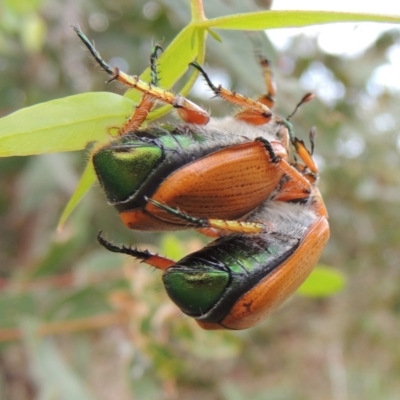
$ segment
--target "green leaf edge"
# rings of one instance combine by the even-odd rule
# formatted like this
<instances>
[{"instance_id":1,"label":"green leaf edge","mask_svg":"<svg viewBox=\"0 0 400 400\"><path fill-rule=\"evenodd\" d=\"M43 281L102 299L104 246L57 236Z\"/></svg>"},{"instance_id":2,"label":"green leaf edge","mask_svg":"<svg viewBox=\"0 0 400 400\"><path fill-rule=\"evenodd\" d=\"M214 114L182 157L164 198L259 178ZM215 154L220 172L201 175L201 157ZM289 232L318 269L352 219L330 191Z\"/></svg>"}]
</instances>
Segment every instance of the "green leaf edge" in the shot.
<instances>
[{"instance_id":1,"label":"green leaf edge","mask_svg":"<svg viewBox=\"0 0 400 400\"><path fill-rule=\"evenodd\" d=\"M317 298L328 297L337 293L344 289L346 283L346 279L343 273L339 270L330 266L318 264L307 279L299 288L296 293L303 296Z\"/></svg>"},{"instance_id":2,"label":"green leaf edge","mask_svg":"<svg viewBox=\"0 0 400 400\"><path fill-rule=\"evenodd\" d=\"M57 226L57 230L61 231L65 223L71 214L91 187L96 181L96 175L92 164L90 160L87 164L75 190L68 202L62 213Z\"/></svg>"},{"instance_id":3,"label":"green leaf edge","mask_svg":"<svg viewBox=\"0 0 400 400\"><path fill-rule=\"evenodd\" d=\"M353 13L321 11L262 11L258 12L238 14L225 16L207 20L198 24L198 26L217 29L250 30L273 29L282 28L303 27L311 25L344 22L365 22L392 23L396 24L400 23L400 17L396 17L387 15L383 15L360 13Z\"/></svg>"}]
</instances>

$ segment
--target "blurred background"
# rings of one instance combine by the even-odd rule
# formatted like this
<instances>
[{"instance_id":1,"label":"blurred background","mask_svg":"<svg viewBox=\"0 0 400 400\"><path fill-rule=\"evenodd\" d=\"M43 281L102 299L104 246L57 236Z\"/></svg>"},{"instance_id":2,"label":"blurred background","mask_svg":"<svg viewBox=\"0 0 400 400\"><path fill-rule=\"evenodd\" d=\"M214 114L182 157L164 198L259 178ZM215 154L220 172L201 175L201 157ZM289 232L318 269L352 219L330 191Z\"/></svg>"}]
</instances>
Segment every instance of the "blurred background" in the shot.
<instances>
[{"instance_id":1,"label":"blurred background","mask_svg":"<svg viewBox=\"0 0 400 400\"><path fill-rule=\"evenodd\" d=\"M313 299L296 295L258 327L242 332L205 332L176 309L166 297L157 270L107 252L96 243L97 232L102 228L110 239L178 258L206 244L204 238L194 233L154 234L131 232L122 226L115 210L108 206L99 187L94 187L75 211L61 232L56 231L58 220L77 183L88 156L86 152L0 159L0 398L10 400L52 399L96 400L165 399L255 400L316 399L399 399L400 387L400 244L400 175L399 96L400 28L372 24L336 25L295 30L273 31L265 35L223 31L223 45L209 37L206 67L215 83L221 83L249 96L259 95L262 80L254 54L257 45L271 59L278 88L277 112L287 116L306 91L316 92L316 100L302 107L293 119L297 135L306 140L311 126L317 126L316 157L321 170L320 188L330 214L331 238L320 262L335 267L347 277L346 289L331 298ZM165 47L190 19L188 1L94 0L63 2L52 0L5 0L0 6L0 117L35 103L84 92L104 90L124 93L120 87L103 83L108 78L96 67L68 25L78 23L108 62L135 75L147 67L152 44L162 42ZM270 5L270 1L205 0L207 17L264 9ZM200 79L189 97L219 116L231 112L231 108L211 95Z\"/></svg>"}]
</instances>

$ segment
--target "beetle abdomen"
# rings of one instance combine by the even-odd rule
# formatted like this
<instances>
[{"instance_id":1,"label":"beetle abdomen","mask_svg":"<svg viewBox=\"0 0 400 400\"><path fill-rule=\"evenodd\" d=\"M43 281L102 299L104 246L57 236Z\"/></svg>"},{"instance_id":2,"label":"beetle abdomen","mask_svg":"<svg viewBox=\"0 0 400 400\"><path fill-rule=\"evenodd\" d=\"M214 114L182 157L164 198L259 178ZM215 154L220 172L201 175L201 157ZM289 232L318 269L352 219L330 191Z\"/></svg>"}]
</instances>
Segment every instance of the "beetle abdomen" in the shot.
<instances>
[{"instance_id":1,"label":"beetle abdomen","mask_svg":"<svg viewBox=\"0 0 400 400\"><path fill-rule=\"evenodd\" d=\"M241 295L247 292L278 266L295 251L299 243L299 239L267 233L259 236L230 235L216 240L210 245L198 251L187 256L178 262L163 275L164 284L170 297L181 309L185 313L206 322L218 322L226 316L234 304ZM190 301L193 297L197 302Z\"/></svg>"},{"instance_id":2,"label":"beetle abdomen","mask_svg":"<svg viewBox=\"0 0 400 400\"><path fill-rule=\"evenodd\" d=\"M168 269L163 276L164 285L171 299L180 307L183 312L195 318L204 327L210 329L224 328L235 329L244 329L256 324L294 292L307 277L317 261L329 237L329 227L325 217L317 217L312 211L303 209L297 204L267 202L248 219L250 220L260 219L271 223L265 233L254 235L231 234L220 238L206 247L187 256ZM263 300L259 306L259 298Z\"/></svg>"}]
</instances>

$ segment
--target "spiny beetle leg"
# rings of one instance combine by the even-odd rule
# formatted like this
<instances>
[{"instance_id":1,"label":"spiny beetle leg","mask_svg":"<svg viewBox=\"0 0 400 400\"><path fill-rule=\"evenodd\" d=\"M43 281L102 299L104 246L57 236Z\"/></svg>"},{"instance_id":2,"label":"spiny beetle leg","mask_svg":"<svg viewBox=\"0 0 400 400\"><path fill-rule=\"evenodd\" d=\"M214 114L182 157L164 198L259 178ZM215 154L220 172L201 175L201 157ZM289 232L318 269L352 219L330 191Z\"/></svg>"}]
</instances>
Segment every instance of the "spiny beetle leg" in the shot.
<instances>
[{"instance_id":1,"label":"spiny beetle leg","mask_svg":"<svg viewBox=\"0 0 400 400\"><path fill-rule=\"evenodd\" d=\"M241 120L253 125L260 125L268 123L271 119L272 113L268 106L259 101L251 99L236 92L225 89L221 85L217 86L214 85L205 71L197 62L189 63L200 72L208 85L215 95L235 105L242 107L244 110L235 115L235 119Z\"/></svg>"},{"instance_id":2,"label":"spiny beetle leg","mask_svg":"<svg viewBox=\"0 0 400 400\"><path fill-rule=\"evenodd\" d=\"M122 136L128 133L136 130L140 128L147 117L149 113L152 109L154 105L155 101L153 97L147 94L144 94L141 99L139 104L135 108L133 112L122 127L119 130L118 135Z\"/></svg>"},{"instance_id":3,"label":"spiny beetle leg","mask_svg":"<svg viewBox=\"0 0 400 400\"><path fill-rule=\"evenodd\" d=\"M294 134L293 127L289 120L281 119L283 120L278 121L287 128L289 133L290 140L295 149L296 153L304 163L311 173L312 177L311 182L315 182L318 177L318 168L310 152L306 147L303 141L297 138ZM315 135L315 129L310 135L310 140L313 140ZM309 94L303 97L312 96ZM292 113L289 117L293 115ZM301 102L298 104L302 104ZM297 165L297 163L294 164Z\"/></svg>"},{"instance_id":4,"label":"spiny beetle leg","mask_svg":"<svg viewBox=\"0 0 400 400\"><path fill-rule=\"evenodd\" d=\"M272 163L279 163L282 159L276 155L274 150L270 142L266 139L262 137L257 137L255 140L262 143L264 147L267 151L270 157Z\"/></svg>"},{"instance_id":5,"label":"spiny beetle leg","mask_svg":"<svg viewBox=\"0 0 400 400\"><path fill-rule=\"evenodd\" d=\"M305 165L309 170L311 174L314 178L314 182L317 179L318 175L318 168L310 152L306 147L303 141L297 138L295 138L293 143L295 148L296 153L304 163Z\"/></svg>"},{"instance_id":6,"label":"spiny beetle leg","mask_svg":"<svg viewBox=\"0 0 400 400\"><path fill-rule=\"evenodd\" d=\"M263 224L254 222L234 221L230 221L218 219L199 218L191 216L175 208L173 208L154 200L146 197L146 201L163 210L187 222L189 226L192 226L197 229L202 228L212 228L225 231L241 233L258 233L266 230L266 226Z\"/></svg>"},{"instance_id":7,"label":"spiny beetle leg","mask_svg":"<svg viewBox=\"0 0 400 400\"><path fill-rule=\"evenodd\" d=\"M158 54L159 52L163 53L163 48L159 45L155 45L152 52L150 56L150 64L151 80L151 84L154 85L158 86L160 81L160 79L158 74L157 65Z\"/></svg>"},{"instance_id":8,"label":"spiny beetle leg","mask_svg":"<svg viewBox=\"0 0 400 400\"><path fill-rule=\"evenodd\" d=\"M97 239L99 243L108 250L115 253L125 254L133 257L149 265L159 269L164 270L175 264L174 261L164 257L162 257L152 253L147 250L143 251L122 245L123 246L118 246L106 240L102 235L102 230L98 234Z\"/></svg>"},{"instance_id":9,"label":"spiny beetle leg","mask_svg":"<svg viewBox=\"0 0 400 400\"><path fill-rule=\"evenodd\" d=\"M152 96L148 94L144 94L141 99L139 104L135 108L131 116L127 120L125 124L120 128L119 133L120 136L124 135L128 133L136 130L140 128L143 123L154 106L155 100ZM150 85L158 85L160 80L158 74L157 68L157 64L158 52L163 51L162 47L158 45L155 45L151 54L150 59L150 66L151 76Z\"/></svg>"},{"instance_id":10,"label":"spiny beetle leg","mask_svg":"<svg viewBox=\"0 0 400 400\"><path fill-rule=\"evenodd\" d=\"M270 66L269 60L264 57L260 55L259 57L259 63L262 69L262 72L267 90L265 95L262 96L257 100L270 108L273 108L275 102L274 97L276 94L276 87Z\"/></svg>"},{"instance_id":11,"label":"spiny beetle leg","mask_svg":"<svg viewBox=\"0 0 400 400\"><path fill-rule=\"evenodd\" d=\"M131 76L121 71L117 67L113 68L103 60L100 54L89 40L78 27L71 26L88 49L96 61L104 71L108 73L111 77L109 81L115 80L130 88L133 88L151 97L155 101L159 101L171 105L176 108L178 113L185 122L202 125L207 124L210 118L209 114L203 109L182 96L174 94L149 83L140 80L138 76Z\"/></svg>"},{"instance_id":12,"label":"spiny beetle leg","mask_svg":"<svg viewBox=\"0 0 400 400\"><path fill-rule=\"evenodd\" d=\"M262 137L259 137L255 140L262 142L266 150L269 152L272 162L277 163L284 175L284 179L280 185L274 200L287 201L308 197L311 192L311 186L310 182L303 174L293 167L287 162L279 157L276 156L269 141Z\"/></svg>"},{"instance_id":13,"label":"spiny beetle leg","mask_svg":"<svg viewBox=\"0 0 400 400\"><path fill-rule=\"evenodd\" d=\"M310 133L311 152L307 149L303 141L297 138L294 134L292 125L289 121L296 113L300 106L314 99L314 93L306 93L299 102L296 106L294 110L285 120L281 121L288 129L290 138L293 145L297 154L308 168L311 172L310 176L312 182L316 180L318 176L318 168L314 161L312 157L314 146L315 128L312 129Z\"/></svg>"},{"instance_id":14,"label":"spiny beetle leg","mask_svg":"<svg viewBox=\"0 0 400 400\"><path fill-rule=\"evenodd\" d=\"M312 156L314 149L316 132L316 128L314 126L310 131L309 137L311 148L310 152L305 146L304 142L296 138L295 139L295 144L294 144L296 152L310 171L309 175L309 179L313 182L318 178L318 168Z\"/></svg>"}]
</instances>

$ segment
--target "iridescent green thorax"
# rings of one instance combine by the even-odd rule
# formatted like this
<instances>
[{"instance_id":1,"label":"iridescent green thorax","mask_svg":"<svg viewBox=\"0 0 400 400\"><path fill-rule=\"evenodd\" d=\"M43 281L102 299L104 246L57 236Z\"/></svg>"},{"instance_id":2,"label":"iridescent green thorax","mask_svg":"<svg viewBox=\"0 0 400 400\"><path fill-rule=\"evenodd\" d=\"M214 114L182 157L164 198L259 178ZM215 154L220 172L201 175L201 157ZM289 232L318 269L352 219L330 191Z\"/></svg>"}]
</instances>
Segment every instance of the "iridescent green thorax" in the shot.
<instances>
[{"instance_id":1,"label":"iridescent green thorax","mask_svg":"<svg viewBox=\"0 0 400 400\"><path fill-rule=\"evenodd\" d=\"M231 235L217 240L207 247L184 258L178 262L165 273L163 277L164 284L168 294L171 298L181 309L185 313L205 322L220 322L230 310L235 302L244 294L254 287L266 276L272 272L295 251L299 243L298 239L284 235L264 234L259 236Z\"/></svg>"},{"instance_id":2,"label":"iridescent green thorax","mask_svg":"<svg viewBox=\"0 0 400 400\"><path fill-rule=\"evenodd\" d=\"M210 141L209 145L203 146L204 137L186 126L175 126L163 125L133 132L116 139L94 153L92 158L94 167L100 183L106 194L108 201L117 207L119 211L135 209L145 204L145 196L150 197L170 174L183 166L217 150L221 149L221 144L217 141Z\"/></svg>"},{"instance_id":3,"label":"iridescent green thorax","mask_svg":"<svg viewBox=\"0 0 400 400\"><path fill-rule=\"evenodd\" d=\"M195 139L190 135L178 135L163 127L162 129L158 128L154 128L144 131L137 131L126 135L113 141L100 149L93 156L93 163L99 180L101 185L105 191L108 201L112 204L117 204L126 201L134 196L135 194L150 177L155 174L167 156L171 159L171 155L175 153L181 152L193 143ZM163 169L165 175L168 171L176 169L176 165L172 168L168 168L169 161L167 167ZM177 158L174 164L179 164L179 157L174 157Z\"/></svg>"},{"instance_id":4,"label":"iridescent green thorax","mask_svg":"<svg viewBox=\"0 0 400 400\"><path fill-rule=\"evenodd\" d=\"M126 146L119 148L113 146L103 148L93 156L93 162L97 175L102 186L106 193L107 198L110 203L117 203L128 199L132 194L136 192L141 183L145 180L161 160L163 155L161 149L156 146L142 144L144 146Z\"/></svg>"}]
</instances>

